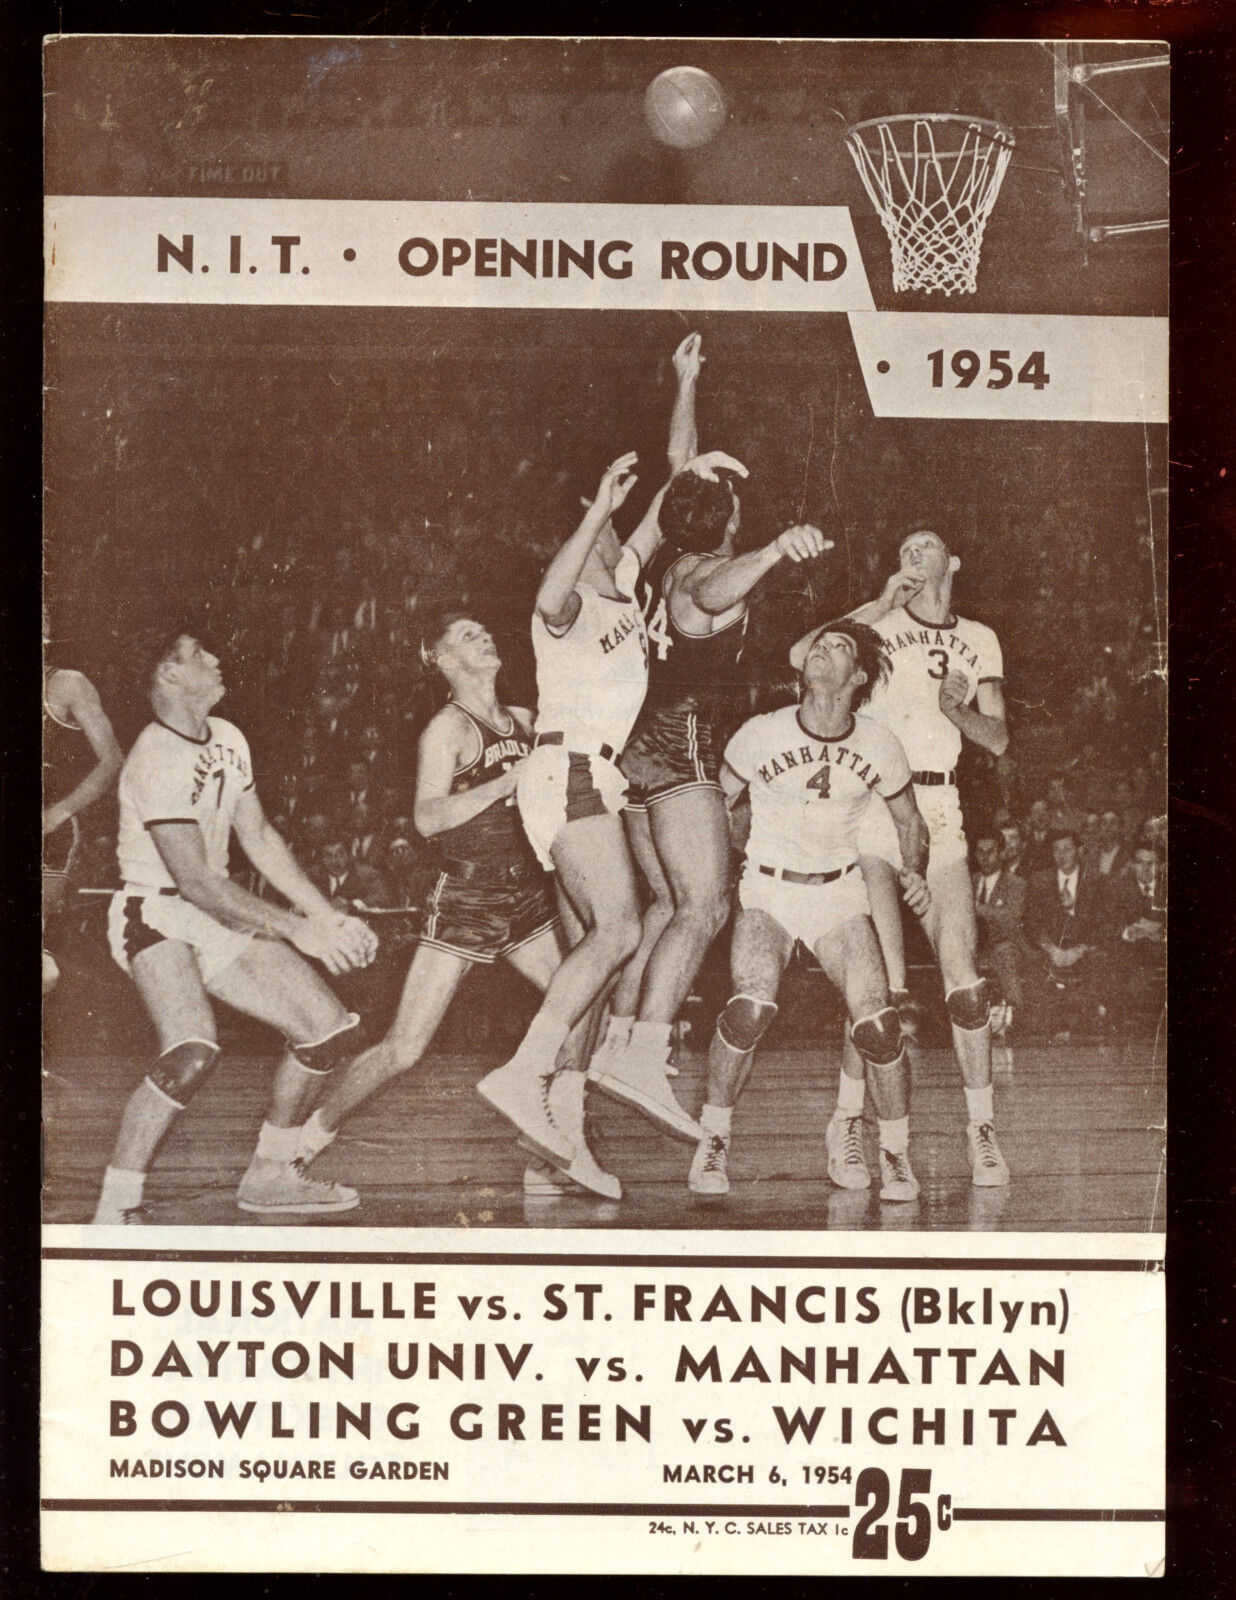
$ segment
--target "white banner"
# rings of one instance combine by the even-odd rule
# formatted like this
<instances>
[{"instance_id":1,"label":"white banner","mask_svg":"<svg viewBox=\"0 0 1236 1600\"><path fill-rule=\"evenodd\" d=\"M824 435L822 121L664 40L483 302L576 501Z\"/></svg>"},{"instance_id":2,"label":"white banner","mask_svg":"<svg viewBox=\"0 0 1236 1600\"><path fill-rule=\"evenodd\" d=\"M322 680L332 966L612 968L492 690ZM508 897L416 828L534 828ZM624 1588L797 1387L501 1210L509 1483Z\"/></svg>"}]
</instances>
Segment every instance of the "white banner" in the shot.
<instances>
[{"instance_id":1,"label":"white banner","mask_svg":"<svg viewBox=\"0 0 1236 1600\"><path fill-rule=\"evenodd\" d=\"M1022 1573L1151 1572L1163 1553L1163 1280L1153 1240L1096 1237L1031 1241L939 1235L930 1258L903 1253L912 1236L849 1243L797 1235L667 1237L664 1255L646 1233L530 1250L526 1235L493 1233L464 1250L459 1233L381 1234L340 1247L330 1231L230 1230L227 1245L196 1229L159 1230L149 1249L113 1248L101 1231L50 1229L44 1281L44 1516L56 1567L109 1562L108 1541L151 1552L150 1570L265 1570L273 1531L288 1570L402 1570L410 1516L419 1521L417 1570L457 1566L458 1543L429 1537L422 1520L465 1519L476 1570L578 1571L581 1535L611 1570L656 1572L975 1572L1003 1564ZM536 1517L544 1536L512 1548L520 1518Z\"/></svg>"},{"instance_id":2,"label":"white banner","mask_svg":"<svg viewBox=\"0 0 1236 1600\"><path fill-rule=\"evenodd\" d=\"M1165 318L1011 314L869 312L850 315L850 324L875 416L1029 421L1166 422L1168 418L1168 322Z\"/></svg>"},{"instance_id":3,"label":"white banner","mask_svg":"<svg viewBox=\"0 0 1236 1600\"><path fill-rule=\"evenodd\" d=\"M847 207L616 205L53 196L45 204L46 299L90 302L318 306L395 306L785 312L871 310L873 302Z\"/></svg>"}]
</instances>

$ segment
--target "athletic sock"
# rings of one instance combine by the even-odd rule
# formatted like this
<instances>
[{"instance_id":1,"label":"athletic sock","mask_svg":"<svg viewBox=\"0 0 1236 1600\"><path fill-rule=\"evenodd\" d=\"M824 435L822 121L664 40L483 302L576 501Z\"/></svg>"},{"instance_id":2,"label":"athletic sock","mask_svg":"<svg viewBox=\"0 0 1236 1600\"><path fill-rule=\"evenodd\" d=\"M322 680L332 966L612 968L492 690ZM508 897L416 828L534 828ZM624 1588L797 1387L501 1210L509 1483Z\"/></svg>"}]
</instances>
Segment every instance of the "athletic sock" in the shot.
<instances>
[{"instance_id":1,"label":"athletic sock","mask_svg":"<svg viewBox=\"0 0 1236 1600\"><path fill-rule=\"evenodd\" d=\"M894 1155L904 1154L908 1151L909 1120L906 1116L897 1119L879 1120L879 1143L881 1148Z\"/></svg>"},{"instance_id":2,"label":"athletic sock","mask_svg":"<svg viewBox=\"0 0 1236 1600\"><path fill-rule=\"evenodd\" d=\"M308 1159L315 1157L335 1140L338 1130L328 1128L322 1123L319 1110L315 1110L299 1130L299 1152Z\"/></svg>"},{"instance_id":3,"label":"athletic sock","mask_svg":"<svg viewBox=\"0 0 1236 1600\"><path fill-rule=\"evenodd\" d=\"M120 1210L134 1209L141 1204L146 1173L139 1171L109 1167L105 1171L99 1204Z\"/></svg>"},{"instance_id":4,"label":"athletic sock","mask_svg":"<svg viewBox=\"0 0 1236 1600\"><path fill-rule=\"evenodd\" d=\"M865 1101L866 1085L863 1077L853 1078L843 1070L840 1072L837 1103L834 1116L849 1118L862 1115Z\"/></svg>"},{"instance_id":5,"label":"athletic sock","mask_svg":"<svg viewBox=\"0 0 1236 1600\"><path fill-rule=\"evenodd\" d=\"M510 1064L524 1071L544 1075L552 1073L558 1054L569 1032L566 1023L557 1017L538 1012L532 1021Z\"/></svg>"},{"instance_id":6,"label":"athletic sock","mask_svg":"<svg viewBox=\"0 0 1236 1600\"><path fill-rule=\"evenodd\" d=\"M624 1048L629 1043L635 1019L631 1016L621 1016L611 1013L607 1020L604 1034L598 1048L615 1049Z\"/></svg>"},{"instance_id":7,"label":"athletic sock","mask_svg":"<svg viewBox=\"0 0 1236 1600\"><path fill-rule=\"evenodd\" d=\"M701 1109L698 1122L708 1133L728 1137L731 1131L733 1108L729 1106L720 1106L705 1102Z\"/></svg>"},{"instance_id":8,"label":"athletic sock","mask_svg":"<svg viewBox=\"0 0 1236 1600\"><path fill-rule=\"evenodd\" d=\"M282 1164L290 1163L297 1158L303 1130L299 1127L283 1128L264 1122L260 1131L255 1152L256 1157Z\"/></svg>"},{"instance_id":9,"label":"athletic sock","mask_svg":"<svg viewBox=\"0 0 1236 1600\"><path fill-rule=\"evenodd\" d=\"M632 1026L629 1041L632 1052L642 1058L650 1058L662 1064L668 1060L671 1047L672 1027L670 1023L635 1021Z\"/></svg>"},{"instance_id":10,"label":"athletic sock","mask_svg":"<svg viewBox=\"0 0 1236 1600\"><path fill-rule=\"evenodd\" d=\"M994 1102L992 1085L987 1085L973 1090L967 1086L964 1090L968 1113L968 1119L971 1126L980 1126L994 1122Z\"/></svg>"}]
</instances>

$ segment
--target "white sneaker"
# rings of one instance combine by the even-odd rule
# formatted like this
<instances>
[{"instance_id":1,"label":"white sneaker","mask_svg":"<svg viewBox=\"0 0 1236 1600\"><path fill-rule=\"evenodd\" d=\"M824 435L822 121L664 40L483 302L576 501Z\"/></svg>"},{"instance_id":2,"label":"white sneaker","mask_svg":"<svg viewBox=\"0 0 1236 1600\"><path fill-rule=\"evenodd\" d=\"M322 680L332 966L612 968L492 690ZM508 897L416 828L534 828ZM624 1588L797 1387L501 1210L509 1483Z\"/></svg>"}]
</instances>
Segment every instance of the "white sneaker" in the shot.
<instances>
[{"instance_id":1,"label":"white sneaker","mask_svg":"<svg viewBox=\"0 0 1236 1600\"><path fill-rule=\"evenodd\" d=\"M517 1129L537 1155L557 1167L565 1169L572 1159L572 1151L564 1132L555 1124L550 1111L550 1086L554 1076L533 1071L513 1061L492 1071L477 1084L477 1093Z\"/></svg>"},{"instance_id":2,"label":"white sneaker","mask_svg":"<svg viewBox=\"0 0 1236 1600\"><path fill-rule=\"evenodd\" d=\"M288 1163L277 1162L255 1155L238 1188L237 1206L244 1211L265 1214L310 1214L348 1211L358 1207L360 1198L356 1190L333 1182L310 1179L300 1159Z\"/></svg>"},{"instance_id":3,"label":"white sneaker","mask_svg":"<svg viewBox=\"0 0 1236 1600\"><path fill-rule=\"evenodd\" d=\"M972 1172L972 1183L979 1187L1002 1187L1010 1184L1010 1172L996 1140L994 1129L989 1122L979 1125L970 1124L967 1128L967 1143Z\"/></svg>"},{"instance_id":4,"label":"white sneaker","mask_svg":"<svg viewBox=\"0 0 1236 1600\"><path fill-rule=\"evenodd\" d=\"M727 1194L730 1188L727 1167L730 1136L709 1132L697 1146L688 1177L688 1188L693 1193L705 1196L722 1196Z\"/></svg>"},{"instance_id":5,"label":"white sneaker","mask_svg":"<svg viewBox=\"0 0 1236 1600\"><path fill-rule=\"evenodd\" d=\"M669 1084L666 1062L639 1056L628 1050L607 1059L595 1081L598 1089L633 1106L674 1136L696 1144L705 1137L705 1132L677 1101Z\"/></svg>"},{"instance_id":6,"label":"white sneaker","mask_svg":"<svg viewBox=\"0 0 1236 1600\"><path fill-rule=\"evenodd\" d=\"M832 1182L845 1189L865 1189L870 1186L871 1177L863 1152L861 1116L844 1117L835 1113L826 1128L826 1148L828 1156L828 1176Z\"/></svg>"},{"instance_id":7,"label":"white sneaker","mask_svg":"<svg viewBox=\"0 0 1236 1600\"><path fill-rule=\"evenodd\" d=\"M565 1196L572 1192L575 1187L558 1170L538 1160L526 1165L523 1176L523 1192L526 1197L543 1198L557 1198Z\"/></svg>"},{"instance_id":8,"label":"white sneaker","mask_svg":"<svg viewBox=\"0 0 1236 1600\"><path fill-rule=\"evenodd\" d=\"M920 1186L910 1166L906 1152L893 1153L881 1147L879 1157L881 1179L880 1200L887 1202L908 1202L916 1199L920 1192Z\"/></svg>"},{"instance_id":9,"label":"white sneaker","mask_svg":"<svg viewBox=\"0 0 1236 1600\"><path fill-rule=\"evenodd\" d=\"M550 1081L548 1096L550 1117L570 1145L571 1158L568 1165L558 1164L561 1171L577 1185L605 1199L617 1200L622 1198L621 1182L614 1176L604 1171L596 1161L587 1143L584 1117L585 1075L575 1071L565 1070L556 1074Z\"/></svg>"}]
</instances>

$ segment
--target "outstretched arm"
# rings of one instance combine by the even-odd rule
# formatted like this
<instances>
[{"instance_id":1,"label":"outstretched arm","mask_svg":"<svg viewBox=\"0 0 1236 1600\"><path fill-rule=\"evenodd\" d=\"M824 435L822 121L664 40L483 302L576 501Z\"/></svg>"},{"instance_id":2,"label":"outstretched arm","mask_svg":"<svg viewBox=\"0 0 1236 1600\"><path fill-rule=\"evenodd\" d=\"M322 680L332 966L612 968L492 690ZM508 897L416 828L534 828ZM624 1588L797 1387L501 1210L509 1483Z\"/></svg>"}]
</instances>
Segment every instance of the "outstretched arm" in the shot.
<instances>
[{"instance_id":1,"label":"outstretched arm","mask_svg":"<svg viewBox=\"0 0 1236 1600\"><path fill-rule=\"evenodd\" d=\"M677 377L677 391L671 419L667 454L672 475L681 471L698 452L698 436L695 408L696 387L704 357L701 353L701 335L691 332L674 351L673 362Z\"/></svg>"},{"instance_id":2,"label":"outstretched arm","mask_svg":"<svg viewBox=\"0 0 1236 1600\"><path fill-rule=\"evenodd\" d=\"M814 558L833 547L833 542L824 538L819 529L811 525L796 525L786 530L765 548L735 557L705 557L682 579L681 586L693 604L708 615L718 615L738 605L751 591L764 575L785 558L798 562Z\"/></svg>"},{"instance_id":3,"label":"outstretched arm","mask_svg":"<svg viewBox=\"0 0 1236 1600\"><path fill-rule=\"evenodd\" d=\"M966 705L963 700L969 686L965 674L951 670L941 682L938 697L940 709L964 736L998 757L1006 753L1009 737L1001 683L994 681L979 683L976 698L977 709Z\"/></svg>"},{"instance_id":4,"label":"outstretched arm","mask_svg":"<svg viewBox=\"0 0 1236 1600\"><path fill-rule=\"evenodd\" d=\"M52 685L58 702L83 731L96 758L95 766L68 795L58 798L43 811L43 832L49 833L96 801L112 787L123 761L123 756L110 722L94 686L83 673L62 669L53 675Z\"/></svg>"},{"instance_id":5,"label":"outstretched arm","mask_svg":"<svg viewBox=\"0 0 1236 1600\"><path fill-rule=\"evenodd\" d=\"M600 482L596 496L575 531L553 558L543 578L536 598L535 609L547 626L557 632L566 632L578 613L580 604L575 588L588 556L601 531L614 512L623 502L636 480L631 470L637 459L636 452L627 452L608 467Z\"/></svg>"}]
</instances>

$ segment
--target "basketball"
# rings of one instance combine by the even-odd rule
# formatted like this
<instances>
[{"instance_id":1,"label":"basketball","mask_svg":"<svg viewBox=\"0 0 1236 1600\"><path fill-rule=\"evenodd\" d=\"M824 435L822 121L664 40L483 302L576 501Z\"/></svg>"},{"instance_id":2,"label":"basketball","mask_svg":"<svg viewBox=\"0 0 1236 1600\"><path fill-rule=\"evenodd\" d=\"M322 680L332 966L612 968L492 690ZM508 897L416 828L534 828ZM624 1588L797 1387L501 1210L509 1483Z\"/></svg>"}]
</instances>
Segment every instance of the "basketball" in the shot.
<instances>
[{"instance_id":1,"label":"basketball","mask_svg":"<svg viewBox=\"0 0 1236 1600\"><path fill-rule=\"evenodd\" d=\"M644 97L645 116L651 132L661 142L678 149L696 148L708 142L719 132L729 112L720 84L708 72L696 67L678 66L665 70L649 84Z\"/></svg>"}]
</instances>

